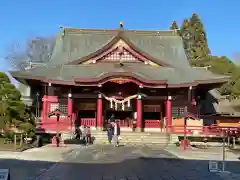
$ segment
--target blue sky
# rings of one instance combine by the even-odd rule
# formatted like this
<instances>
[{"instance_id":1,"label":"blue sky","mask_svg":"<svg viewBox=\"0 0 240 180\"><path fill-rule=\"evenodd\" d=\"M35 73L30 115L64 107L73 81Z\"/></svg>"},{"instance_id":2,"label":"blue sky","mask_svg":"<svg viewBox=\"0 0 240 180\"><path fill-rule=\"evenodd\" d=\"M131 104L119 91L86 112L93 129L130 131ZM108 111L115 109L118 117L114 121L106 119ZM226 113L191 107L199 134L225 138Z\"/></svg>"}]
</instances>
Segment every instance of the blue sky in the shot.
<instances>
[{"instance_id":1,"label":"blue sky","mask_svg":"<svg viewBox=\"0 0 240 180\"><path fill-rule=\"evenodd\" d=\"M134 0L121 0L117 1L109 0L86 0L43 0L39 1L29 0L1 0L0 7L1 22L0 35L0 70L6 70L8 64L2 60L7 52L7 47L14 43L21 43L30 37L37 35L52 35L61 30L57 27L60 25L71 27L88 28L118 28L120 20L123 20L125 28L130 29L168 29L174 19L181 25L184 18L189 18L193 12L198 13L204 23L207 33L210 48L214 55L226 55L232 58L233 54L240 51L240 33L239 13L240 1L236 0L231 0L227 1L221 0L202 0L198 1L188 0L144 0L140 1Z\"/></svg>"}]
</instances>

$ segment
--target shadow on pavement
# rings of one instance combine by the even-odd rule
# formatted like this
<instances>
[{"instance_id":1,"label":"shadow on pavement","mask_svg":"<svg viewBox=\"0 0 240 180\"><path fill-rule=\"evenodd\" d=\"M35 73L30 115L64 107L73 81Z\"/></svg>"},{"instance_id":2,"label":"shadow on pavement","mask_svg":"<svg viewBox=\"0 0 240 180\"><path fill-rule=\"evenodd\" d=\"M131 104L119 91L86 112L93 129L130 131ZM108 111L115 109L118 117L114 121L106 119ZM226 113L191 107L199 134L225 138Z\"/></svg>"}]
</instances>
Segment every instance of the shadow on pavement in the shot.
<instances>
[{"instance_id":1,"label":"shadow on pavement","mask_svg":"<svg viewBox=\"0 0 240 180\"><path fill-rule=\"evenodd\" d=\"M84 144L87 143L83 140L75 139L66 139L65 141L64 139L64 144ZM90 144L94 144L95 138L96 137L92 137L91 142L90 140Z\"/></svg>"},{"instance_id":2,"label":"shadow on pavement","mask_svg":"<svg viewBox=\"0 0 240 180\"><path fill-rule=\"evenodd\" d=\"M112 162L106 158L106 163L99 163L97 159L88 162L77 158L80 158L72 156L65 161L59 163L48 171L46 171L56 163L51 162L37 161L31 161L7 159L0 159L0 168L10 168L11 176L11 180L24 180L39 179L43 180L48 178L49 176L56 180L66 179L73 180L77 180L81 179L85 180L125 180L129 179L146 180L170 180L205 179L218 180L222 178L216 173L210 173L208 170L208 161L194 160L185 160L174 158L156 158L140 157L133 159L129 159L118 162ZM235 173L240 173L240 162L226 162L226 170Z\"/></svg>"}]
</instances>

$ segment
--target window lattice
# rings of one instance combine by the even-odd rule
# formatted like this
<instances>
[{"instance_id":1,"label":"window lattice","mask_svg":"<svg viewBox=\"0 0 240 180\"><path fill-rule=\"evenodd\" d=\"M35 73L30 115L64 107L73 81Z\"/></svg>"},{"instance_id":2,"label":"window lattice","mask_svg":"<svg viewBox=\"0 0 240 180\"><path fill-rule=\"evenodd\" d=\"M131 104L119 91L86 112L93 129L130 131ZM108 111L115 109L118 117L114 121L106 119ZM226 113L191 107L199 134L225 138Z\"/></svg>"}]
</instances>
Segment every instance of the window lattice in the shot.
<instances>
[{"instance_id":1,"label":"window lattice","mask_svg":"<svg viewBox=\"0 0 240 180\"><path fill-rule=\"evenodd\" d=\"M53 103L51 104L50 105L50 112L52 112L59 108L59 104L57 103Z\"/></svg>"},{"instance_id":2,"label":"window lattice","mask_svg":"<svg viewBox=\"0 0 240 180\"><path fill-rule=\"evenodd\" d=\"M57 109L58 109L62 112L67 114L68 110L68 105L56 103L52 103L51 105L50 103L50 112L52 112L56 110ZM64 118L66 116L62 115L60 117ZM55 118L57 116L50 116Z\"/></svg>"},{"instance_id":3,"label":"window lattice","mask_svg":"<svg viewBox=\"0 0 240 180\"><path fill-rule=\"evenodd\" d=\"M62 112L66 114L68 113L68 105L64 104L60 104L59 108L61 112Z\"/></svg>"},{"instance_id":4,"label":"window lattice","mask_svg":"<svg viewBox=\"0 0 240 180\"><path fill-rule=\"evenodd\" d=\"M136 57L129 52L125 49L123 49L123 53L121 56L120 53L118 50L113 51L100 59L100 60L109 61L120 61L120 57L121 59L121 61L130 62L140 61L140 59Z\"/></svg>"},{"instance_id":5,"label":"window lattice","mask_svg":"<svg viewBox=\"0 0 240 180\"><path fill-rule=\"evenodd\" d=\"M172 116L175 117L183 117L183 116L185 112L185 107L172 107Z\"/></svg>"}]
</instances>

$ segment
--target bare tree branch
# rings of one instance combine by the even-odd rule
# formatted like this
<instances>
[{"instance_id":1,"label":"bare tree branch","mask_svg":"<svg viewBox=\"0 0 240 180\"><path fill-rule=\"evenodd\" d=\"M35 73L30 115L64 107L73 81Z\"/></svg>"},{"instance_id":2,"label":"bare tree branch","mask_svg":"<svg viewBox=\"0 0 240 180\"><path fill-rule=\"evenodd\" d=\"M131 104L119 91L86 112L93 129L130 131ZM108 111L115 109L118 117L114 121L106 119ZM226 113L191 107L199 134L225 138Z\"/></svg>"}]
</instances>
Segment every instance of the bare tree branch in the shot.
<instances>
[{"instance_id":1,"label":"bare tree branch","mask_svg":"<svg viewBox=\"0 0 240 180\"><path fill-rule=\"evenodd\" d=\"M23 70L30 66L34 63L42 63L40 64L47 63L50 59L52 54L55 41L55 38L51 37L36 37L30 39L26 41L26 44L21 46L20 44L16 43L11 44L9 48L8 53L5 59L10 66L10 67L14 69Z\"/></svg>"}]
</instances>

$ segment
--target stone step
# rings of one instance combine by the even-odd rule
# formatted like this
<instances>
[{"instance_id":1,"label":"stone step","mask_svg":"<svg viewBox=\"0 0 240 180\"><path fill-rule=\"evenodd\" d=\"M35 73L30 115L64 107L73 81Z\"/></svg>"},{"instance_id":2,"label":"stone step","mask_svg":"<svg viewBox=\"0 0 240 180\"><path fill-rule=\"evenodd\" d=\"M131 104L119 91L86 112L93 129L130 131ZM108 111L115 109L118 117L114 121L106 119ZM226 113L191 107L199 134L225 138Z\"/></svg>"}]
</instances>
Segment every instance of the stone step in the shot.
<instances>
[{"instance_id":1,"label":"stone step","mask_svg":"<svg viewBox=\"0 0 240 180\"><path fill-rule=\"evenodd\" d=\"M119 137L123 140L137 140L141 141L145 140L150 141L165 141L171 138L167 137L155 138L143 138L129 137L125 137L121 136ZM105 137L93 136L95 139L108 139L108 137Z\"/></svg>"},{"instance_id":2,"label":"stone step","mask_svg":"<svg viewBox=\"0 0 240 180\"><path fill-rule=\"evenodd\" d=\"M137 138L142 139L140 138L152 139L156 139L167 138L170 136L166 135L162 136L164 135L161 136L141 136L127 135L121 134L120 137L125 138ZM103 137L107 137L106 133L105 135L98 135L92 134L92 136L96 137L100 137L98 138Z\"/></svg>"},{"instance_id":3,"label":"stone step","mask_svg":"<svg viewBox=\"0 0 240 180\"><path fill-rule=\"evenodd\" d=\"M155 133L137 132L121 132L121 136L120 134L121 140L119 141L123 144L157 144L166 145L170 143L170 139L168 135L165 133ZM95 142L98 143L103 143L108 142L107 132L99 131L93 131L92 134L93 137L95 137ZM70 133L64 133L63 132L62 137L64 140L69 139L71 138L72 134Z\"/></svg>"},{"instance_id":4,"label":"stone step","mask_svg":"<svg viewBox=\"0 0 240 180\"><path fill-rule=\"evenodd\" d=\"M159 135L164 135L168 133L164 132L135 132L121 131L121 134L128 135L142 135L146 136ZM93 131L90 133L95 134L107 134L107 132L105 131Z\"/></svg>"}]
</instances>

